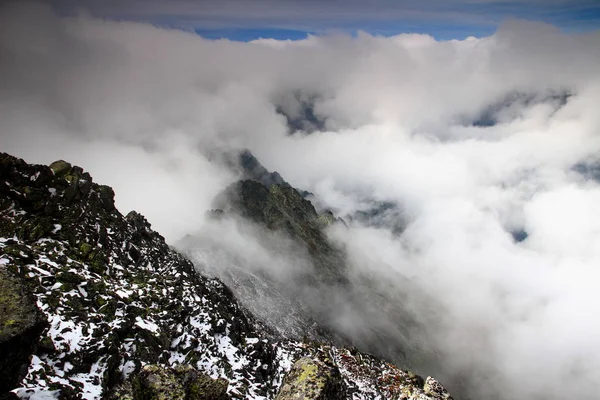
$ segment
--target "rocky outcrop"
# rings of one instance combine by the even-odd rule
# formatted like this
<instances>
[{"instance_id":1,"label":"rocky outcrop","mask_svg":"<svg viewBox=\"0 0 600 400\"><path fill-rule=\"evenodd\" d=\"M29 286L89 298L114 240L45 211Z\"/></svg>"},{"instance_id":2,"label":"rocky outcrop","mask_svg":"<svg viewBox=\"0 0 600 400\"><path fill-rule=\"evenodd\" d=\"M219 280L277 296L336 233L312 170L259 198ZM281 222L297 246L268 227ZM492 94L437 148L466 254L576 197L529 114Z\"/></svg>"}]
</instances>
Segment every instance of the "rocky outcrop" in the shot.
<instances>
[{"instance_id":1,"label":"rocky outcrop","mask_svg":"<svg viewBox=\"0 0 600 400\"><path fill-rule=\"evenodd\" d=\"M320 343L304 342L266 335L248 312L241 308L231 291L219 281L199 275L190 261L169 247L162 236L152 230L146 219L135 211L123 216L116 208L112 189L95 183L84 170L61 160L48 166L30 165L19 159L0 153L0 270L2 274L0 294L27 298L17 283L21 282L32 294L31 302L18 301L22 309L13 307L15 302L1 300L13 314L26 317L4 319L2 327L17 325L42 330L38 340L32 335L26 344L15 345L26 365L24 378L19 382L10 374L0 376L0 383L22 398L117 399L177 398L254 399L274 398L288 372L297 360L321 366L340 384L333 385L341 398L394 398L403 390L415 399L445 399L433 381L410 380L408 373L378 359L350 350ZM275 228L284 229L290 212L307 217L298 229L311 231L316 215L292 193L267 193L274 211L280 210L279 217L271 219ZM38 307L49 325L39 326L34 305ZM320 374L305 375L309 387L312 383ZM285 382L294 382L293 371ZM288 209L292 203L302 209Z\"/></svg>"},{"instance_id":2,"label":"rocky outcrop","mask_svg":"<svg viewBox=\"0 0 600 400\"><path fill-rule=\"evenodd\" d=\"M14 275L7 270L5 265L0 265L0 355L0 378L0 393L4 393L16 387L27 371L31 356L36 348L42 331L46 328L47 322L35 303L35 299L29 291L22 278Z\"/></svg>"},{"instance_id":3,"label":"rocky outcrop","mask_svg":"<svg viewBox=\"0 0 600 400\"><path fill-rule=\"evenodd\" d=\"M156 365L145 365L140 372L131 376L130 381L115 390L112 399L123 400L127 399L136 400L226 400L230 398L227 394L228 382L224 379L214 379L188 365L178 365L174 367L167 367Z\"/></svg>"},{"instance_id":4,"label":"rocky outcrop","mask_svg":"<svg viewBox=\"0 0 600 400\"><path fill-rule=\"evenodd\" d=\"M286 376L282 386L275 400L342 400L346 398L346 391L344 387L344 383L339 371L335 366L327 364L317 359L305 357L295 362L292 368Z\"/></svg>"},{"instance_id":5,"label":"rocky outcrop","mask_svg":"<svg viewBox=\"0 0 600 400\"><path fill-rule=\"evenodd\" d=\"M430 377L424 379L407 371L402 370L388 363L369 355L361 353L355 349L340 348L333 346L321 346L296 361L286 376L275 400L344 399L387 399L410 400L451 400L449 393L434 379Z\"/></svg>"},{"instance_id":6,"label":"rocky outcrop","mask_svg":"<svg viewBox=\"0 0 600 400\"><path fill-rule=\"evenodd\" d=\"M95 184L90 176L80 168L61 161L49 167L29 164L10 156L0 153L0 264L25 280L49 323L42 335L18 394L24 398L34 394L97 398L109 394L115 386L146 364L189 364L213 375L225 377L230 383L229 391L238 391L242 397L250 392L264 396L276 390L276 375L285 372L277 368L275 344L262 342L248 317L237 304L231 292L218 281L199 276L190 262L170 248L159 234L153 231L144 217L134 211L124 216L114 207L114 193L110 187Z\"/></svg>"}]
</instances>

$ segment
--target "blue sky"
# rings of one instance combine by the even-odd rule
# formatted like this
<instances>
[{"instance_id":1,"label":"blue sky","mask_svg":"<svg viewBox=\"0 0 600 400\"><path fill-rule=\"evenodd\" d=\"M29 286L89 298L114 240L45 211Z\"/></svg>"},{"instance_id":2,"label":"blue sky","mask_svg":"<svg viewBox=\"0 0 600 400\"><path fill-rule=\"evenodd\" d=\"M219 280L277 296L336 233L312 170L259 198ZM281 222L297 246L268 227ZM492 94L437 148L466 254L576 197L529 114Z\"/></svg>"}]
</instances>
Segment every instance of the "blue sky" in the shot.
<instances>
[{"instance_id":1,"label":"blue sky","mask_svg":"<svg viewBox=\"0 0 600 400\"><path fill-rule=\"evenodd\" d=\"M213 39L222 38L245 41L263 37L282 39L300 39L309 34L322 34L333 31L353 34L360 30L373 34L386 36L402 33L426 33L443 40L456 38L460 39L470 36L484 36L492 34L503 20L514 18L550 23L568 32L579 32L600 29L600 0L403 0L191 0L50 0L61 13L70 14L84 10L96 16L117 19L148 22L161 26L192 30L205 37Z\"/></svg>"}]
</instances>

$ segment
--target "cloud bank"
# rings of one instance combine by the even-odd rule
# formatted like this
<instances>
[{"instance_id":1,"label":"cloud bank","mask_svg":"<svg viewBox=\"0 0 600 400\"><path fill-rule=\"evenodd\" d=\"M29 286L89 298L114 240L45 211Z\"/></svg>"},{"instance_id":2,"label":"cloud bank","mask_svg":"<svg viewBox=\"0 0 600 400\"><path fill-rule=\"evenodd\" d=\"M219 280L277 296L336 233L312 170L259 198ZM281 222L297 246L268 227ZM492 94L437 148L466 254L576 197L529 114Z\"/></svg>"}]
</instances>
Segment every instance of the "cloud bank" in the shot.
<instances>
[{"instance_id":1,"label":"cloud bank","mask_svg":"<svg viewBox=\"0 0 600 400\"><path fill-rule=\"evenodd\" d=\"M593 172L600 161L600 71L600 32L569 36L546 24L507 21L489 38L439 42L426 35L401 35L390 37L329 35L294 42L262 40L246 43L206 40L193 34L136 23L108 21L86 17L61 18L39 4L5 4L0 12L0 149L33 162L48 163L60 157L85 167L97 181L114 186L120 210L138 209L171 242L206 225L204 215L215 195L235 179L235 175L214 160L225 150L249 148L267 168L278 171L293 186L313 192L321 205L343 216L365 209L370 201L391 202L402 209L405 229L399 236L385 229L359 226L331 232L332 237L348 245L353 273L379 283L393 296L407 282L436 301L436 309L419 309L419 301L405 305L428 326L427 343L440 359L438 375L451 389L474 398L523 399L595 398L600 378L600 271L600 187ZM316 121L311 133L290 133L289 120L303 116L308 108Z\"/></svg>"}]
</instances>

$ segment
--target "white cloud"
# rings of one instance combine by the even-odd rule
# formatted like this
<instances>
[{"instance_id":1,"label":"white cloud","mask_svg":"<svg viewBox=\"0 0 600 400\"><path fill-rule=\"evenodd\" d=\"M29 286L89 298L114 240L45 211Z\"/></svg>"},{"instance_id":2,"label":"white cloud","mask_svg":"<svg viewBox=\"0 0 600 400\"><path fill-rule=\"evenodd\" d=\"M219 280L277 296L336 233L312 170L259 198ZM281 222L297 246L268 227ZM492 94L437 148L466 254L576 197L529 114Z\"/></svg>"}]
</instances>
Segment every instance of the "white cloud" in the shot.
<instances>
[{"instance_id":1,"label":"white cloud","mask_svg":"<svg viewBox=\"0 0 600 400\"><path fill-rule=\"evenodd\" d=\"M34 162L48 163L60 157L87 168L97 181L114 186L120 210L138 209L171 241L205 226L203 216L215 194L235 178L212 160L219 149L249 147L267 168L278 171L294 186L312 191L325 205L345 215L363 206L366 198L396 202L404 209L409 227L399 239L382 230L356 228L336 235L350 245L357 274L367 274L402 291L409 276L413 292L433 300L438 312L425 311L417 298L408 306L431 327L426 342L445 359L436 372L459 391L503 398L593 398L598 383L600 291L597 266L600 262L600 194L598 184L571 170L574 163L598 160L600 120L596 109L600 99L600 32L568 36L549 26L522 22L508 22L492 37L440 43L423 35L401 35L389 38L334 35L293 42L256 41L252 43L205 40L193 34L134 23L104 21L86 17L58 18L47 8L29 5L4 5L0 10L0 149ZM325 133L287 135L286 118L276 113L277 101L292 102L312 98L314 113L325 121ZM495 126L473 124L487 111L499 122ZM524 242L514 243L509 232L523 229L529 236ZM257 263L273 261L259 251L254 254ZM232 238L237 253L245 247Z\"/></svg>"}]
</instances>

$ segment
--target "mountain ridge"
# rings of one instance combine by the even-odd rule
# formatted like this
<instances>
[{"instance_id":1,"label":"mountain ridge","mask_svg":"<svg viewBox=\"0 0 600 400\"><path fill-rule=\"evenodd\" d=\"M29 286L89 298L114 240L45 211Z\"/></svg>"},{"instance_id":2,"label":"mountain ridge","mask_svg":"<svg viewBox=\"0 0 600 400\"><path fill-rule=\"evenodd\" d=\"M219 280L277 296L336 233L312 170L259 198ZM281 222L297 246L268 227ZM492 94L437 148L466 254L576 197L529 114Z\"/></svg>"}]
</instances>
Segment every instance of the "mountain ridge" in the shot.
<instances>
[{"instance_id":1,"label":"mountain ridge","mask_svg":"<svg viewBox=\"0 0 600 400\"><path fill-rule=\"evenodd\" d=\"M123 216L114 206L114 193L110 187L96 184L87 172L62 160L49 166L32 165L7 154L0 154L0 271L23 284L29 291L47 324L42 324L38 337L31 340L31 351L22 371L12 378L3 377L3 382L12 387L9 396L34 399L51 398L79 399L102 398L164 398L164 387L150 387L146 383L159 381L177 388L178 398L218 398L289 399L290 393L302 393L309 398L360 398L449 399L449 394L432 378L422 379L383 361L352 349L336 347L328 344L267 337L262 327L249 312L239 305L232 291L218 280L199 275L189 260L168 246L162 236L152 230L147 220L135 211ZM10 306L3 287L0 300L3 312ZM20 333L9 332L10 340ZM1 326L0 333L7 333L6 326Z\"/></svg>"}]
</instances>

